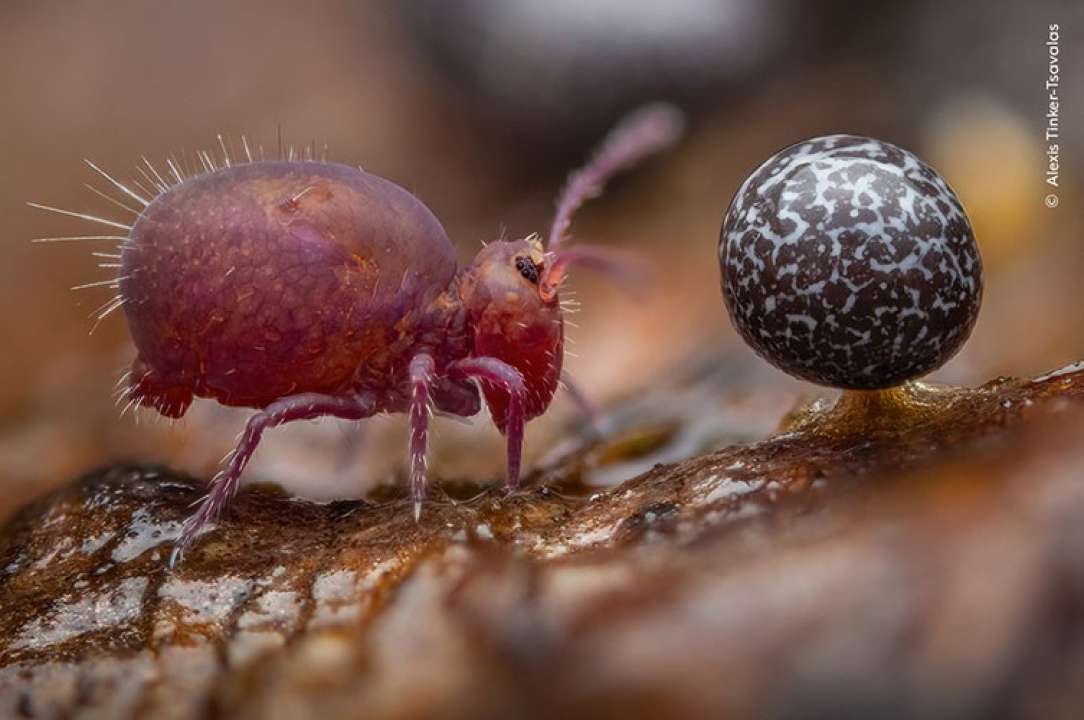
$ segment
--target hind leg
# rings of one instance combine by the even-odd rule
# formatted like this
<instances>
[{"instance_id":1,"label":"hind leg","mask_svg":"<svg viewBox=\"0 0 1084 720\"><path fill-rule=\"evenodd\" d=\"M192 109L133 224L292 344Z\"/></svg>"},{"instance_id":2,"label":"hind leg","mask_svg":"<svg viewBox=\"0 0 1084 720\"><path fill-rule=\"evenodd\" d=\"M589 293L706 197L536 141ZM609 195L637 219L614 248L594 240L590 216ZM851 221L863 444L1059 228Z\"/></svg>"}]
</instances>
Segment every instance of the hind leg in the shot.
<instances>
[{"instance_id":1,"label":"hind leg","mask_svg":"<svg viewBox=\"0 0 1084 720\"><path fill-rule=\"evenodd\" d=\"M285 423L327 416L353 420L363 419L374 414L376 407L375 399L370 395L333 396L313 393L307 393L280 398L250 418L237 446L231 454L225 468L212 480L210 490L202 499L196 512L186 520L168 563L173 567L201 530L216 518L236 492L240 477L252 456L265 430Z\"/></svg>"}]
</instances>

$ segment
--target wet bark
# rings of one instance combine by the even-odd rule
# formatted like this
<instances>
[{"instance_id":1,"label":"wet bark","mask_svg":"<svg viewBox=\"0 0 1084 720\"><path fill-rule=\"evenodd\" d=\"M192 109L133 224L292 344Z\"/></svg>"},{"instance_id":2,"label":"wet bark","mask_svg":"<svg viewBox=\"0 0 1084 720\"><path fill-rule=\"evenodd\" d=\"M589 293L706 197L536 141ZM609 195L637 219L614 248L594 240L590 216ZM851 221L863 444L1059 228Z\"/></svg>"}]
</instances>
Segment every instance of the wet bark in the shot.
<instances>
[{"instance_id":1,"label":"wet bark","mask_svg":"<svg viewBox=\"0 0 1084 720\"><path fill-rule=\"evenodd\" d=\"M243 490L223 521L201 538L175 571L165 569L171 543L203 484L160 467L122 466L97 471L26 507L0 535L0 714L58 718L76 712L111 717L871 717L1080 717L1084 676L1084 462L1084 370L1074 368L1036 380L1002 380L972 391L947 393L917 415L886 426L797 423L794 430L756 442L741 442L776 421L779 412L735 395L748 365L732 358L706 358L680 375L609 409L605 442L573 429L516 495L466 482L445 482L416 525L406 496L395 492L357 502L311 504L259 486Z\"/></svg>"}]
</instances>

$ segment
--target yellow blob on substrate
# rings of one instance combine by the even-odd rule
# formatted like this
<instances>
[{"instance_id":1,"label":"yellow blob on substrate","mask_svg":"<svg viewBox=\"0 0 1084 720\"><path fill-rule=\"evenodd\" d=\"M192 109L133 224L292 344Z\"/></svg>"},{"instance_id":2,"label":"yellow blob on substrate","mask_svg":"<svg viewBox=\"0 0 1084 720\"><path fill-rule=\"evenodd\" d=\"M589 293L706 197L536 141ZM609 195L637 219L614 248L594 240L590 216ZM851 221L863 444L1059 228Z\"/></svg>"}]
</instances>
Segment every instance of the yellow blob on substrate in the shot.
<instances>
[{"instance_id":1,"label":"yellow blob on substrate","mask_svg":"<svg viewBox=\"0 0 1084 720\"><path fill-rule=\"evenodd\" d=\"M980 389L935 385L914 381L894 387L880 390L846 390L834 401L830 398L822 398L799 405L785 415L780 424L780 432L793 432L797 431L834 436L900 434L936 422L947 413L954 412L984 390Z\"/></svg>"}]
</instances>

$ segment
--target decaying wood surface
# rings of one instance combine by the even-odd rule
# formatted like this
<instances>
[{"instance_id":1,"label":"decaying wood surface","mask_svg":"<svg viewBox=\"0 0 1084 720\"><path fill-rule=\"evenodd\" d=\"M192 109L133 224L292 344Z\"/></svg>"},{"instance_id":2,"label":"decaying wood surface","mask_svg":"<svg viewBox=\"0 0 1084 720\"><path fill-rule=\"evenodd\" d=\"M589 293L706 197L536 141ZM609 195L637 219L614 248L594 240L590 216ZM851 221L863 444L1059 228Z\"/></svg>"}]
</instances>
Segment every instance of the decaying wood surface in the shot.
<instances>
[{"instance_id":1,"label":"decaying wood surface","mask_svg":"<svg viewBox=\"0 0 1084 720\"><path fill-rule=\"evenodd\" d=\"M32 717L322 717L1008 717L1079 718L1084 712L1084 449L1084 370L1077 366L1034 380L1004 380L949 398L921 422L882 432L821 433L805 428L751 443L779 413L728 395L744 366L730 358L711 358L679 379L609 410L605 442L572 433L516 494L447 482L416 526L405 498L395 495L318 506L258 487L244 490L224 521L203 537L175 571L165 569L170 545L202 484L162 468L112 467L85 477L23 509L0 536L0 715ZM593 484L617 477L627 481L604 489Z\"/></svg>"}]
</instances>

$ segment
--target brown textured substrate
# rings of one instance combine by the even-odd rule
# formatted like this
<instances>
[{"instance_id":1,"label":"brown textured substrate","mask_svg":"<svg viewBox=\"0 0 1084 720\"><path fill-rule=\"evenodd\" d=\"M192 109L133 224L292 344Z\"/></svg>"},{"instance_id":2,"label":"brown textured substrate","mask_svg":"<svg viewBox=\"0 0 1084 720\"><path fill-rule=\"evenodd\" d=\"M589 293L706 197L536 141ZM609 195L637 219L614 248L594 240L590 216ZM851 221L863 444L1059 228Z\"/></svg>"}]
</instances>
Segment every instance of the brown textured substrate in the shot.
<instances>
[{"instance_id":1,"label":"brown textured substrate","mask_svg":"<svg viewBox=\"0 0 1084 720\"><path fill-rule=\"evenodd\" d=\"M416 526L404 499L315 505L256 488L244 491L223 523L202 538L177 571L164 569L170 541L200 490L199 482L158 469L117 466L84 478L24 509L0 534L0 716L67 717L74 711L101 717L843 717L1081 717L1084 712L1084 420L1084 369L1070 368L1034 381L1005 381L946 398L925 420L893 431L826 433L804 429L658 466L614 488L594 491L582 484L609 465L688 446L704 405L680 401L685 418L665 417L649 397L611 414L619 437L603 447L571 447L530 478L533 485L512 497L495 490L434 501ZM656 398L722 403L710 371L655 390Z\"/></svg>"}]
</instances>

